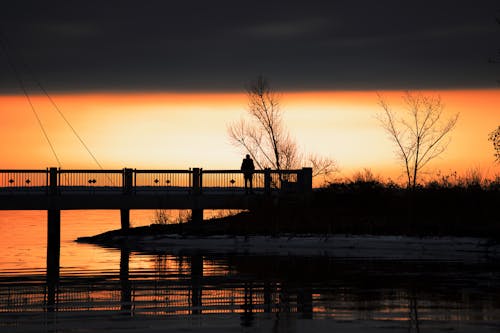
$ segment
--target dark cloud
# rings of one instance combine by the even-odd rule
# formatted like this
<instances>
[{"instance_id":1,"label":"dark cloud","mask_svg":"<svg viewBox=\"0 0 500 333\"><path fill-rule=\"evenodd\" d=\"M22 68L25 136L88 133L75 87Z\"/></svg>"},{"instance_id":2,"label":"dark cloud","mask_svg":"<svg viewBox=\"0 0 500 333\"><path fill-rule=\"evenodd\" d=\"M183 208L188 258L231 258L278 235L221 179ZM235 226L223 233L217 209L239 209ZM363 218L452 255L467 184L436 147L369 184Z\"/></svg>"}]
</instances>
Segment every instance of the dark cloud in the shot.
<instances>
[{"instance_id":1,"label":"dark cloud","mask_svg":"<svg viewBox=\"0 0 500 333\"><path fill-rule=\"evenodd\" d=\"M466 88L495 86L500 69L487 61L500 45L500 26L494 21L500 6L496 1L423 1L417 2L387 1L254 1L250 2L222 1L138 1L65 1L58 2L22 1L5 3L0 14L1 28L10 48L18 53L13 59L18 63L23 57L50 90L65 91L133 90L180 91L242 90L243 84L259 74L266 74L281 89L359 89ZM16 81L8 66L4 49L0 55L0 90L16 91Z\"/></svg>"}]
</instances>

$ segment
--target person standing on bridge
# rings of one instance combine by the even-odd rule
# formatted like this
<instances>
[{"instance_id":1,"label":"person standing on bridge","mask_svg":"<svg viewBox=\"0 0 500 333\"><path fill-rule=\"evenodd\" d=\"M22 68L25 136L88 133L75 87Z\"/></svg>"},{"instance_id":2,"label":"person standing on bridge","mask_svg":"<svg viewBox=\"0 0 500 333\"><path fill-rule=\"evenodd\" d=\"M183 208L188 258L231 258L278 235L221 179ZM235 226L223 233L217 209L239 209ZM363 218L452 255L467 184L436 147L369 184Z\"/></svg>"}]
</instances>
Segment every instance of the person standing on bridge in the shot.
<instances>
[{"instance_id":1,"label":"person standing on bridge","mask_svg":"<svg viewBox=\"0 0 500 333\"><path fill-rule=\"evenodd\" d=\"M243 160L241 166L241 171L243 171L245 184L244 182L245 190L246 194L248 194L249 188L252 193L253 193L253 173L255 169L255 167L252 159L251 159L249 154L247 154L245 158ZM249 182L249 187L248 185Z\"/></svg>"}]
</instances>

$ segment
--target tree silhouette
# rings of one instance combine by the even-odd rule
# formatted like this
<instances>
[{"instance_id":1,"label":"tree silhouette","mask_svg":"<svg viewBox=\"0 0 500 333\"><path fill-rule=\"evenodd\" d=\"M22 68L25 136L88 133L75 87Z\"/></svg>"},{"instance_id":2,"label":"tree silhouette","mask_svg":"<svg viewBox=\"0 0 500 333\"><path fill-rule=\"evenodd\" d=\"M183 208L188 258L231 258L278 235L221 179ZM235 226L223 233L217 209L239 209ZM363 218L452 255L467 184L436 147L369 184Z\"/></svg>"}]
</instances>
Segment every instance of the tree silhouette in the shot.
<instances>
[{"instance_id":1,"label":"tree silhouette","mask_svg":"<svg viewBox=\"0 0 500 333\"><path fill-rule=\"evenodd\" d=\"M494 150L495 150L494 157L495 155L496 162L500 163L500 126L498 126L496 130L492 131L489 135L488 140L492 142Z\"/></svg>"},{"instance_id":2,"label":"tree silhouette","mask_svg":"<svg viewBox=\"0 0 500 333\"><path fill-rule=\"evenodd\" d=\"M447 120L443 120L444 105L439 97L430 97L419 94L414 94L407 92L403 97L405 109L398 112L393 111L381 96L379 96L379 105L385 110L379 117L382 126L387 132L397 148L397 156L404 167L408 188L414 189L418 183L420 172L430 161L437 157L445 151L449 142L448 135L456 125L458 118L458 113Z\"/></svg>"},{"instance_id":3,"label":"tree silhouette","mask_svg":"<svg viewBox=\"0 0 500 333\"><path fill-rule=\"evenodd\" d=\"M231 143L250 154L259 169L269 168L283 170L298 168L307 164L313 167L313 176L326 175L337 170L336 164L332 159L313 155L306 156L299 151L298 146L287 130L283 120L283 114L281 108L281 94L272 89L268 80L260 75L255 81L251 82L247 89L248 103L248 118L228 125L228 133Z\"/></svg>"}]
</instances>

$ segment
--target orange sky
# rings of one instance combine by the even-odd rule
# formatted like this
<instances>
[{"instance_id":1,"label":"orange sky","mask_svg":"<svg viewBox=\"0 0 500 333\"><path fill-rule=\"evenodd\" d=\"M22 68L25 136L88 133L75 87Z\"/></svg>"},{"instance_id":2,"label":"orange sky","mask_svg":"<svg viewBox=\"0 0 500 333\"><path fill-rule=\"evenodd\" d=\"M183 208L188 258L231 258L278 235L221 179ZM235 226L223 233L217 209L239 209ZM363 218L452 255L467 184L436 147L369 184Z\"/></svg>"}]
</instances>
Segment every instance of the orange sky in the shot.
<instances>
[{"instance_id":1,"label":"orange sky","mask_svg":"<svg viewBox=\"0 0 500 333\"><path fill-rule=\"evenodd\" d=\"M239 120L246 112L246 94L165 94L121 94L59 95L51 96L105 168L184 168L193 167L235 169L239 167L242 153L229 144L226 128L230 122ZM377 103L377 93L370 92L283 92L282 106L288 128L304 151L332 157L337 160L342 170L341 176L349 176L353 171L369 168L383 176L395 177L399 171L392 144L378 123L376 116L381 110ZM487 141L487 135L500 124L500 89L490 90L434 91L423 93L440 95L446 107L445 112L449 115L460 111L459 123L452 134L452 141L446 153L428 167L429 171L441 170L446 173L453 169L461 173L471 168L480 168L482 172L491 176L500 170L493 162L493 151L491 143ZM0 108L2 119L0 126L0 168L43 168L57 165L53 157L26 99L22 96L0 96ZM97 168L92 160L46 98L37 96L32 99L64 168ZM400 103L403 91L380 92L394 106Z\"/></svg>"}]
</instances>

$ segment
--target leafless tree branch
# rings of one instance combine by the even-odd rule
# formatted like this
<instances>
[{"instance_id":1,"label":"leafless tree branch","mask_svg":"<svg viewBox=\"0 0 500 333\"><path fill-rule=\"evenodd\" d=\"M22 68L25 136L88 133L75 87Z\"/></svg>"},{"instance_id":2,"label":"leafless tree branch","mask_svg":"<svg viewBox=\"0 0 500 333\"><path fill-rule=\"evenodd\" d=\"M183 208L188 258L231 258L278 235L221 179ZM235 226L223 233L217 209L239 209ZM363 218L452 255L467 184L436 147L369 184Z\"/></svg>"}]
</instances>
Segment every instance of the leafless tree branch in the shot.
<instances>
[{"instance_id":1,"label":"leafless tree branch","mask_svg":"<svg viewBox=\"0 0 500 333\"><path fill-rule=\"evenodd\" d=\"M287 131L283 120L281 106L281 95L272 89L267 79L261 76L247 87L248 103L248 121L243 120L229 125L227 129L231 144L241 148L252 157L258 167L262 169L268 167L280 170L293 169L308 165L313 166L313 177L332 173L338 170L336 163L332 159L311 155L306 156L301 153L295 140Z\"/></svg>"},{"instance_id":2,"label":"leafless tree branch","mask_svg":"<svg viewBox=\"0 0 500 333\"><path fill-rule=\"evenodd\" d=\"M458 121L458 113L448 119L443 121L444 106L440 98L407 92L403 98L405 109L400 111L400 117L396 119L396 113L392 110L384 99L379 94L379 104L384 111L379 115L379 121L397 148L397 155L403 166L406 174L408 188L415 188L421 171L429 162L443 153L446 149L450 140L446 140Z\"/></svg>"}]
</instances>

